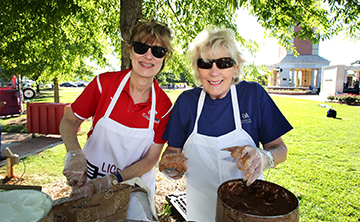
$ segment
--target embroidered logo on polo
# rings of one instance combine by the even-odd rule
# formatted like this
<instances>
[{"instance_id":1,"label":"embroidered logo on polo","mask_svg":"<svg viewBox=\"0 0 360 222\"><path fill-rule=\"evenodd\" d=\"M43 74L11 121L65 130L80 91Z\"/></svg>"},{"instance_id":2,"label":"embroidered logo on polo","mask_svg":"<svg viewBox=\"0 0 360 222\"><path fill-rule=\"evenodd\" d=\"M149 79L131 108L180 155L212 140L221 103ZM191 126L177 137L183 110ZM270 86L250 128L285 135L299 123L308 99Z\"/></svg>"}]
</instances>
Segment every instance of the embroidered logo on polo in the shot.
<instances>
[{"instance_id":1,"label":"embroidered logo on polo","mask_svg":"<svg viewBox=\"0 0 360 222\"><path fill-rule=\"evenodd\" d=\"M145 113L142 114L143 117L150 121L150 112L149 110L147 114ZM157 118L155 118L154 123L157 123L158 124L160 120ZM157 112L155 109L155 114L156 116Z\"/></svg>"},{"instance_id":2,"label":"embroidered logo on polo","mask_svg":"<svg viewBox=\"0 0 360 222\"><path fill-rule=\"evenodd\" d=\"M242 113L241 116L241 123L243 124L247 124L252 123L252 121L249 115L247 114L249 113Z\"/></svg>"}]
</instances>

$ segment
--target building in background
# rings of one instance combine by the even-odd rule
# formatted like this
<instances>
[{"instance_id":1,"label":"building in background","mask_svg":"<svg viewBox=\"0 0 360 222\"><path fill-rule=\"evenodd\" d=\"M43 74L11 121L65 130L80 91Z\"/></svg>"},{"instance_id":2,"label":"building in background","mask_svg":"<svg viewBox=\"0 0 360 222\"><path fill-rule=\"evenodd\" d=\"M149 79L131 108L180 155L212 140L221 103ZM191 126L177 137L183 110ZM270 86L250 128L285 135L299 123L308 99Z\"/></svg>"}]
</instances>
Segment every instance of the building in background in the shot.
<instances>
[{"instance_id":1,"label":"building in background","mask_svg":"<svg viewBox=\"0 0 360 222\"><path fill-rule=\"evenodd\" d=\"M303 87L317 89L315 88L320 88L322 68L329 65L330 61L318 55L319 51L319 44L313 44L307 40L296 39L292 39L292 42L296 48L299 54L298 56L294 56L292 52L281 47L279 51L279 62L273 65L268 66L268 70L272 71L272 75L268 77L269 86L290 87ZM294 31L296 32L300 30L300 27L295 27Z\"/></svg>"},{"instance_id":2,"label":"building in background","mask_svg":"<svg viewBox=\"0 0 360 222\"><path fill-rule=\"evenodd\" d=\"M324 67L322 73L322 82L320 92L320 96L326 98L330 95L335 95L344 93L359 94L359 87L360 67L359 63L356 65L351 65L347 66L343 65L337 65Z\"/></svg>"}]
</instances>

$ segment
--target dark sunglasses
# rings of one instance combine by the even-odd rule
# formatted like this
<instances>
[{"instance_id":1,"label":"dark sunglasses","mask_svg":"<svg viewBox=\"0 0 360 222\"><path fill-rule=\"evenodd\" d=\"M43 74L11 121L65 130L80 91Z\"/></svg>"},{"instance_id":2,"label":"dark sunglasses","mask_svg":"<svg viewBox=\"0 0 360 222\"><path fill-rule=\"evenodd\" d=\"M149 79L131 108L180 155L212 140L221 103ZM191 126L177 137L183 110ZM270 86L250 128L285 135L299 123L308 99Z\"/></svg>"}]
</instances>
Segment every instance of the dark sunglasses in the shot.
<instances>
[{"instance_id":1,"label":"dark sunglasses","mask_svg":"<svg viewBox=\"0 0 360 222\"><path fill-rule=\"evenodd\" d=\"M208 59L208 62L206 62L201 58L199 58L197 62L197 66L202 69L211 69L213 65L214 61L219 69L224 69L233 67L235 65L235 61L231 58L229 57L225 57L227 58L212 59Z\"/></svg>"},{"instance_id":2,"label":"dark sunglasses","mask_svg":"<svg viewBox=\"0 0 360 222\"><path fill-rule=\"evenodd\" d=\"M164 57L167 51L169 51L165 48L160 46L151 46L147 44L140 42L135 42L135 41L130 44L135 47L134 48L135 53L140 54L144 54L149 50L147 49L151 48L151 52L156 58L160 58Z\"/></svg>"}]
</instances>

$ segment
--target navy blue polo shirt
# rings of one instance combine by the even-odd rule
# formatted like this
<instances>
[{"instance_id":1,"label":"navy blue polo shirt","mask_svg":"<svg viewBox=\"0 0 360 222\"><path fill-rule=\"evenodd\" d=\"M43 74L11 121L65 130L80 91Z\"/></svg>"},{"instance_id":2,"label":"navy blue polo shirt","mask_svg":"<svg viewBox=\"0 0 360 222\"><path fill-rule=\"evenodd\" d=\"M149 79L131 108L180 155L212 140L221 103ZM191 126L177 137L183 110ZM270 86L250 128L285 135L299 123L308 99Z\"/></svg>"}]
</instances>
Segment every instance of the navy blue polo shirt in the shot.
<instances>
[{"instance_id":1,"label":"navy blue polo shirt","mask_svg":"<svg viewBox=\"0 0 360 222\"><path fill-rule=\"evenodd\" d=\"M266 144L280 137L292 129L292 127L281 112L263 87L257 83L243 81L236 86L241 118L242 127L252 138L259 148L259 143ZM179 96L174 106L165 131L163 135L163 139L168 141L168 145L181 149L193 130L197 112L197 104L202 88L197 88L185 91ZM199 120L198 127L198 133L209 136L217 137L229 133L235 129L235 125L232 106L231 95L230 90L227 95L221 99L213 100L207 94Z\"/></svg>"}]
</instances>

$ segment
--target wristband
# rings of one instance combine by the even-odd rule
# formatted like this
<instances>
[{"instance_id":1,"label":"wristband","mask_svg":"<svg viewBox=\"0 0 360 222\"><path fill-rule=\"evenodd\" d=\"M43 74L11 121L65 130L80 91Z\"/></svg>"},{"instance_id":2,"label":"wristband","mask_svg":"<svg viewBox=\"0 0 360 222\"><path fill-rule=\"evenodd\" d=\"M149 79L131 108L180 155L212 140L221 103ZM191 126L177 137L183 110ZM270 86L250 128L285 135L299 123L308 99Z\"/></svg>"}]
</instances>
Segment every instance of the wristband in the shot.
<instances>
[{"instance_id":1,"label":"wristband","mask_svg":"<svg viewBox=\"0 0 360 222\"><path fill-rule=\"evenodd\" d=\"M270 160L269 166L270 164L269 168L274 167L274 159L272 153L270 151L263 149L268 157L269 157L269 162Z\"/></svg>"},{"instance_id":2,"label":"wristband","mask_svg":"<svg viewBox=\"0 0 360 222\"><path fill-rule=\"evenodd\" d=\"M123 180L123 179L120 173L118 172L117 172L114 174L117 178L118 182L122 182Z\"/></svg>"}]
</instances>

